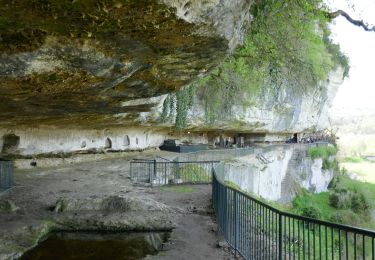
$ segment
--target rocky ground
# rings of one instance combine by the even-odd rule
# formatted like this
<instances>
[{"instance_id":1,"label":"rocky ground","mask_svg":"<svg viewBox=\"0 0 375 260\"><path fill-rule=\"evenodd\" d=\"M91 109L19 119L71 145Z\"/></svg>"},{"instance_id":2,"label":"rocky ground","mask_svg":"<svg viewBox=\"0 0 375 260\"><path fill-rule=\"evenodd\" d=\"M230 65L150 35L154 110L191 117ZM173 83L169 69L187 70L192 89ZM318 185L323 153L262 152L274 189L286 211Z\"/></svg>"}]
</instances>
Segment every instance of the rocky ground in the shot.
<instances>
[{"instance_id":1,"label":"rocky ground","mask_svg":"<svg viewBox=\"0 0 375 260\"><path fill-rule=\"evenodd\" d=\"M191 186L184 188L163 187L159 188L141 187L134 187L129 178L129 160L133 157L142 157L142 153L129 155L123 154L116 158L104 159L97 161L76 163L54 168L37 168L26 170L15 170L15 177L16 185L11 189L0 194L0 259L10 259L19 257L26 250L32 247L49 232L62 230L71 231L136 231L159 230L172 230L171 238L165 246L165 250L151 258L162 259L231 259L231 255L225 249L217 247L218 241L222 241L213 218L210 204L211 186L207 185ZM168 153L157 153L166 157L174 155Z\"/></svg>"}]
</instances>

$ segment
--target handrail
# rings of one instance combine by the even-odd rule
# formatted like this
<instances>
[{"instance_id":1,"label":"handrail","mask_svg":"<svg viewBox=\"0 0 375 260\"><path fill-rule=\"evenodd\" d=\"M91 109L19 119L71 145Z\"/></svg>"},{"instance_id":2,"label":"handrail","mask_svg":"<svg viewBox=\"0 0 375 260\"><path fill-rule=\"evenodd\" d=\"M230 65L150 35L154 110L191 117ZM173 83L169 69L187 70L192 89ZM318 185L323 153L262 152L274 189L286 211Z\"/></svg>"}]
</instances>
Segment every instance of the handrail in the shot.
<instances>
[{"instance_id":1,"label":"handrail","mask_svg":"<svg viewBox=\"0 0 375 260\"><path fill-rule=\"evenodd\" d=\"M275 212L276 213L281 214L288 217L291 217L306 221L312 222L316 224L328 224L338 228L346 229L349 231L356 232L360 231L361 234L375 236L375 231L374 231L367 229L356 227L351 226L343 224L339 224L327 221L311 218L295 214L288 212L283 211L273 207L261 201L242 191L231 187L220 181L218 177L217 180L221 185L225 185L227 188L235 191L242 195L247 197L250 199L255 201L261 205ZM214 168L213 170L214 174L216 174Z\"/></svg>"},{"instance_id":2,"label":"handrail","mask_svg":"<svg viewBox=\"0 0 375 260\"><path fill-rule=\"evenodd\" d=\"M219 228L231 248L245 259L352 259L375 259L375 231L330 222L297 215L279 210L241 191L227 185L219 178L217 170L219 161L181 161L160 162L154 161L132 161L131 166L139 172L144 172L144 181L153 184L163 185L168 184L203 183L212 183L212 203Z\"/></svg>"},{"instance_id":3,"label":"handrail","mask_svg":"<svg viewBox=\"0 0 375 260\"><path fill-rule=\"evenodd\" d=\"M370 230L310 218L282 211L271 206L245 193L227 185L218 177L213 167L212 199L215 213L219 228L232 249L246 259L301 259L306 257L316 259L364 259L375 259L375 232Z\"/></svg>"}]
</instances>

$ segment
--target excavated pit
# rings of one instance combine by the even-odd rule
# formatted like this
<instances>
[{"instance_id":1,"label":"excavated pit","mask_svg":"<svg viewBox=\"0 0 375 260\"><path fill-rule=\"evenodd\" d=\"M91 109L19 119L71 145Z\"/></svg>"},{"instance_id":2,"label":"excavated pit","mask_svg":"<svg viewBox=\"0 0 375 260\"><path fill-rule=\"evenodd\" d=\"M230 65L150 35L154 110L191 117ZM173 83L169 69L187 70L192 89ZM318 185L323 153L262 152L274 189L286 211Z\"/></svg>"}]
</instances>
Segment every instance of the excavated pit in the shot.
<instances>
[{"instance_id":1,"label":"excavated pit","mask_svg":"<svg viewBox=\"0 0 375 260\"><path fill-rule=\"evenodd\" d=\"M20 259L34 260L53 259L57 260L70 259L141 259L149 255L156 255L159 251L163 249L163 243L168 241L170 234L165 232L131 233L106 234L94 233L71 233L62 232L58 233L53 233L35 247L25 253Z\"/></svg>"}]
</instances>

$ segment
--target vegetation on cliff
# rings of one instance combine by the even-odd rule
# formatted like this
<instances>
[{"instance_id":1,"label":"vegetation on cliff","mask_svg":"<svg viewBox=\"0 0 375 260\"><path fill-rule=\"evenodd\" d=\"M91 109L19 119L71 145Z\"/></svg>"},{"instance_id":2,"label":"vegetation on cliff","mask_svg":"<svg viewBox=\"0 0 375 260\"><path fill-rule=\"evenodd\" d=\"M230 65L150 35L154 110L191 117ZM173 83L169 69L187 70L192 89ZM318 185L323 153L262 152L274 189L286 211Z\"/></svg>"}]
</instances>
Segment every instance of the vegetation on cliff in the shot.
<instances>
[{"instance_id":1,"label":"vegetation on cliff","mask_svg":"<svg viewBox=\"0 0 375 260\"><path fill-rule=\"evenodd\" d=\"M295 198L293 202L293 207L290 211L310 217L313 217L333 222L374 229L375 225L374 221L371 216L371 212L375 207L373 200L375 193L375 184L352 180L345 174L341 174L333 179L329 187L329 191L316 194L306 192Z\"/></svg>"},{"instance_id":2,"label":"vegetation on cliff","mask_svg":"<svg viewBox=\"0 0 375 260\"><path fill-rule=\"evenodd\" d=\"M323 161L322 169L335 169L337 172L339 169L338 163L336 159L332 159L329 157L334 156L337 154L337 148L334 146L316 146L318 147L313 147L309 148L308 152L308 156L312 158L312 159L321 158Z\"/></svg>"},{"instance_id":3,"label":"vegetation on cliff","mask_svg":"<svg viewBox=\"0 0 375 260\"><path fill-rule=\"evenodd\" d=\"M176 130L183 130L186 126L186 122L188 111L191 107L193 103L194 87L195 86L191 85L179 91L175 94L169 94L164 101L163 108L161 116L161 120L163 123L174 122Z\"/></svg>"},{"instance_id":4,"label":"vegetation on cliff","mask_svg":"<svg viewBox=\"0 0 375 260\"><path fill-rule=\"evenodd\" d=\"M271 0L273 1L260 0L253 5L251 10L253 21L248 30L244 44L240 47L216 69L193 85L197 94L202 100L205 106L207 123L213 124L217 120L227 119L231 116L233 104L245 107L252 105L254 97L262 91L277 92L281 85L286 85L294 91L301 94L308 93L318 87L320 82L326 80L330 71L339 65L343 67L347 77L349 69L349 63L347 57L341 53L340 48L330 40L330 31L328 27L330 19L325 12L316 11L324 9L322 0L306 1L287 0L283 1Z\"/></svg>"}]
</instances>

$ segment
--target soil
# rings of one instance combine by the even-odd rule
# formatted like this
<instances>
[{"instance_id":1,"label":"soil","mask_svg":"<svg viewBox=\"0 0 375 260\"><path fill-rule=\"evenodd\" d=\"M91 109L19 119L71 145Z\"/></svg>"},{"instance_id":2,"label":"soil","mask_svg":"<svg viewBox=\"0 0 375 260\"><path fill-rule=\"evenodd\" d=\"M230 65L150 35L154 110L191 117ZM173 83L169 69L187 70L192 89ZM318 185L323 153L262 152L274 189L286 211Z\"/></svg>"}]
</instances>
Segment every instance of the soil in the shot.
<instances>
[{"instance_id":1,"label":"soil","mask_svg":"<svg viewBox=\"0 0 375 260\"><path fill-rule=\"evenodd\" d=\"M133 186L129 177L129 160L136 155L128 156L125 152L123 157L104 159L98 161L77 163L55 168L37 168L25 170L15 170L15 186L9 190L0 194L0 201L10 201L16 206L8 212L0 211L0 238L4 241L14 240L19 246L29 245L30 241L24 241L22 234L37 229L46 219L50 219L55 212L51 211L60 198L82 199L115 196L126 196L153 200L171 209L173 213L170 218L174 226L170 241L165 245L164 250L156 256L150 256L149 259L229 259L234 258L225 247L218 248L217 243L224 240L217 231L211 206L211 185L201 185L166 187L139 187ZM0 246L0 259L6 259L12 255L9 248ZM157 155L165 157L173 157L175 154L155 151ZM139 214L149 215L153 212L140 212ZM141 157L143 153L138 153L137 158ZM8 252L1 252L5 248ZM14 252L20 249L14 248ZM155 214L155 218L159 215Z\"/></svg>"}]
</instances>

